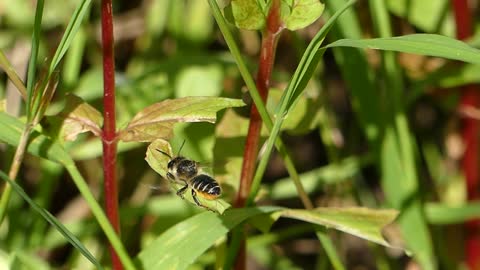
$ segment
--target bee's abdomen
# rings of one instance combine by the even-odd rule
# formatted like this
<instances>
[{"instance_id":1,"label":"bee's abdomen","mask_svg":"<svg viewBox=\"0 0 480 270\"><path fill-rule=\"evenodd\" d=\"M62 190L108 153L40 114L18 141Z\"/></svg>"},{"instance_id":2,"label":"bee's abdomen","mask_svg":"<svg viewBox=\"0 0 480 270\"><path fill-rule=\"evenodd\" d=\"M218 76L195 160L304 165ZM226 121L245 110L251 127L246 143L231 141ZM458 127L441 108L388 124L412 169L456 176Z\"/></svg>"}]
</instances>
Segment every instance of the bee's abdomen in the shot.
<instances>
[{"instance_id":1,"label":"bee's abdomen","mask_svg":"<svg viewBox=\"0 0 480 270\"><path fill-rule=\"evenodd\" d=\"M192 188L208 199L213 199L217 197L221 194L221 189L219 185L212 177L208 176L209 175L200 174L193 178L191 181Z\"/></svg>"}]
</instances>

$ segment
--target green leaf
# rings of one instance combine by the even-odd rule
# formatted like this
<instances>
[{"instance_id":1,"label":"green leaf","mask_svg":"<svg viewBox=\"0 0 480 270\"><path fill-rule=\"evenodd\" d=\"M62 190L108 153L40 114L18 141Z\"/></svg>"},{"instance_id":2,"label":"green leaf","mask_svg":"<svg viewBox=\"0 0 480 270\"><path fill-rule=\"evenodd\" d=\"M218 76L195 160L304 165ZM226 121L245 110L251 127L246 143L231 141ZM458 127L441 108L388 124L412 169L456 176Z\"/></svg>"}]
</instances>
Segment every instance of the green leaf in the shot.
<instances>
[{"instance_id":1,"label":"green leaf","mask_svg":"<svg viewBox=\"0 0 480 270\"><path fill-rule=\"evenodd\" d=\"M31 135L27 150L28 152L37 156L46 158L52 161L64 164L70 163L71 159L65 151L59 144L55 143L48 137L38 132L34 131ZM25 124L21 122L17 119L3 112L0 112L0 131L0 140L15 147L18 145L19 139L24 128Z\"/></svg>"},{"instance_id":2,"label":"green leaf","mask_svg":"<svg viewBox=\"0 0 480 270\"><path fill-rule=\"evenodd\" d=\"M165 181L169 182L171 189L176 193L179 189L183 187L184 185L176 182L168 181L167 174L168 170L168 163L173 156L170 144L166 140L158 139L151 143L148 148L145 159L152 169L153 169L163 177ZM199 196L197 197L201 204L218 213L223 215L224 211L232 206L225 201L219 198L213 200L209 200ZM184 199L194 205L196 205L191 193L191 189L190 187L184 195ZM200 173L203 173L200 168Z\"/></svg>"},{"instance_id":3,"label":"green leaf","mask_svg":"<svg viewBox=\"0 0 480 270\"><path fill-rule=\"evenodd\" d=\"M277 207L261 207L257 208L234 209L227 211L222 216L209 212L205 212L197 215L177 224L166 231L152 242L149 246L142 250L136 259L137 264L139 269L174 269L178 270L185 269L189 266L202 254L218 240L225 236L230 230L244 221L259 214L266 214L281 209Z\"/></svg>"},{"instance_id":4,"label":"green leaf","mask_svg":"<svg viewBox=\"0 0 480 270\"><path fill-rule=\"evenodd\" d=\"M93 107L78 97L72 94L66 95L66 104L64 109L56 116L55 115L52 128L56 136L60 135L62 140L60 141L71 141L75 140L78 134L89 131L97 136L101 136L101 126L103 122L102 114ZM54 125L59 121L59 125ZM52 121L48 122L52 124Z\"/></svg>"},{"instance_id":5,"label":"green leaf","mask_svg":"<svg viewBox=\"0 0 480 270\"><path fill-rule=\"evenodd\" d=\"M325 5L318 0L282 0L281 5L282 15L282 21L284 21L287 28L292 31L303 28L311 24L319 18L324 11Z\"/></svg>"},{"instance_id":6,"label":"green leaf","mask_svg":"<svg viewBox=\"0 0 480 270\"><path fill-rule=\"evenodd\" d=\"M214 123L216 120L216 113L220 110L230 107L239 107L245 105L242 100L216 97L186 97L177 99L169 99L152 105L139 112L130 122L126 128L119 132L119 138L124 141L153 141L157 139L169 139L173 134L172 130L175 123L182 122L207 122Z\"/></svg>"},{"instance_id":7,"label":"green leaf","mask_svg":"<svg viewBox=\"0 0 480 270\"><path fill-rule=\"evenodd\" d=\"M387 0L386 3L388 7L388 10L396 16L400 17L412 25L422 30L422 32L439 32L452 36L455 34L455 26L454 18L447 9L449 4L450 4L448 0L425 0L421 1L399 0ZM428 13L428 17L424 15Z\"/></svg>"},{"instance_id":8,"label":"green leaf","mask_svg":"<svg viewBox=\"0 0 480 270\"><path fill-rule=\"evenodd\" d=\"M383 237L381 232L384 227L389 224L392 223L398 214L398 211L394 210L377 210L360 207L353 207L351 208L317 208L313 210L294 209L290 210L285 210L282 212L282 216L325 226L328 228L333 228L359 237L388 247L392 247Z\"/></svg>"},{"instance_id":9,"label":"green leaf","mask_svg":"<svg viewBox=\"0 0 480 270\"><path fill-rule=\"evenodd\" d=\"M28 152L37 156L46 158L52 161L62 164L67 169L80 192L88 204L96 219L119 256L126 269L133 269L132 263L111 225L90 190L88 185L80 174L73 161L68 154L60 144L53 141L43 134L34 131L31 135L27 150ZM0 135L0 140L17 148L23 129L26 125L17 119L0 111Z\"/></svg>"},{"instance_id":10,"label":"green leaf","mask_svg":"<svg viewBox=\"0 0 480 270\"><path fill-rule=\"evenodd\" d=\"M74 236L68 229L51 214L33 201L17 183L12 180L4 173L0 170L0 178L9 183L18 194L38 213L47 221L53 226L81 253L91 262L99 269L103 269L101 265L95 258L84 246L79 239Z\"/></svg>"},{"instance_id":11,"label":"green leaf","mask_svg":"<svg viewBox=\"0 0 480 270\"><path fill-rule=\"evenodd\" d=\"M448 224L454 224L463 223L469 220L480 217L480 202L474 201L467 204L456 206L450 206L442 204L436 203L429 203L425 205L425 213L428 221L432 224L437 224L441 225Z\"/></svg>"},{"instance_id":12,"label":"green leaf","mask_svg":"<svg viewBox=\"0 0 480 270\"><path fill-rule=\"evenodd\" d=\"M257 0L231 0L228 6L224 7L224 12L225 16L229 22L233 24L239 28L249 30L260 30L264 28L266 20L266 16L260 4Z\"/></svg>"},{"instance_id":13,"label":"green leaf","mask_svg":"<svg viewBox=\"0 0 480 270\"><path fill-rule=\"evenodd\" d=\"M63 57L69 47L79 28L85 15L86 15L92 0L82 0L79 4L74 13L68 25L52 60L51 64L49 68L49 74L52 74L55 69Z\"/></svg>"},{"instance_id":14,"label":"green leaf","mask_svg":"<svg viewBox=\"0 0 480 270\"><path fill-rule=\"evenodd\" d=\"M476 49L461 41L444 36L432 34L413 34L403 36L386 38L364 39L359 40L351 39L342 39L334 42L323 48L342 47L350 47L393 51L439 57L476 64L480 64L480 50Z\"/></svg>"}]
</instances>

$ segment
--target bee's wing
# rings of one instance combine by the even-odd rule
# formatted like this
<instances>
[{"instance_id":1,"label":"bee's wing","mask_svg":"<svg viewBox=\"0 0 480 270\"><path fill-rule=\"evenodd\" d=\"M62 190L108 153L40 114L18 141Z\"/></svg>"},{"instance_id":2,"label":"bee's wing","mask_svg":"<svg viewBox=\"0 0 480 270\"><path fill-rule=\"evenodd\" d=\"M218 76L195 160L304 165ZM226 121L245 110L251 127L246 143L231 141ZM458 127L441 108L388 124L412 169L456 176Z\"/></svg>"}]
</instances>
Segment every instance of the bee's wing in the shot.
<instances>
[{"instance_id":1,"label":"bee's wing","mask_svg":"<svg viewBox=\"0 0 480 270\"><path fill-rule=\"evenodd\" d=\"M211 162L197 162L197 164L199 171L204 172L208 174L212 174L213 170L213 167Z\"/></svg>"}]
</instances>

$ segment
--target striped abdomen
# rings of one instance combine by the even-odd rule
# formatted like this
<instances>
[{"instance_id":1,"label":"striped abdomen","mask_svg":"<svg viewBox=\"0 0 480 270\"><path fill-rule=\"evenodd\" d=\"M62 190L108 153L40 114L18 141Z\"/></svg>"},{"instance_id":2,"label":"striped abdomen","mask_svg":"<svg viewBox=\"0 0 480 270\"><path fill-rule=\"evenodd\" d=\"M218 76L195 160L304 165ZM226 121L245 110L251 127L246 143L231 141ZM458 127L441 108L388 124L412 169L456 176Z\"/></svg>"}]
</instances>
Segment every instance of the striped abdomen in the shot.
<instances>
[{"instance_id":1,"label":"striped abdomen","mask_svg":"<svg viewBox=\"0 0 480 270\"><path fill-rule=\"evenodd\" d=\"M221 189L219 185L213 178L209 176L204 174L200 174L191 179L190 183L191 187L203 197L207 199L212 199L210 200L217 198L221 193Z\"/></svg>"}]
</instances>

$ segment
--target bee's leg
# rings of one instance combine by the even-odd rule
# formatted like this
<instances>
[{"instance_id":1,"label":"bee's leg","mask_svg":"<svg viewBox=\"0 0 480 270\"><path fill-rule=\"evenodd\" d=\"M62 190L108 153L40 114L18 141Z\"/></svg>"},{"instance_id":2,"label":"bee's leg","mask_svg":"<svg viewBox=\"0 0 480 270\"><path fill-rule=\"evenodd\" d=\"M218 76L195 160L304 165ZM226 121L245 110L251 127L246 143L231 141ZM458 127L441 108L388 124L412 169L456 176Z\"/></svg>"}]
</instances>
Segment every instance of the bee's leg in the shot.
<instances>
[{"instance_id":1,"label":"bee's leg","mask_svg":"<svg viewBox=\"0 0 480 270\"><path fill-rule=\"evenodd\" d=\"M213 212L217 212L204 205L200 203L200 201L198 199L197 194L193 188L192 189L191 194L192 192L192 197L197 206L201 207Z\"/></svg>"},{"instance_id":2,"label":"bee's leg","mask_svg":"<svg viewBox=\"0 0 480 270\"><path fill-rule=\"evenodd\" d=\"M188 187L188 185L189 184L185 183L185 186L180 189L176 192L177 195L183 199L184 199L184 194L186 191Z\"/></svg>"},{"instance_id":3,"label":"bee's leg","mask_svg":"<svg viewBox=\"0 0 480 270\"><path fill-rule=\"evenodd\" d=\"M203 206L199 201L196 193L194 189L193 190L193 187L191 191L192 197L197 206L203 207Z\"/></svg>"}]
</instances>

